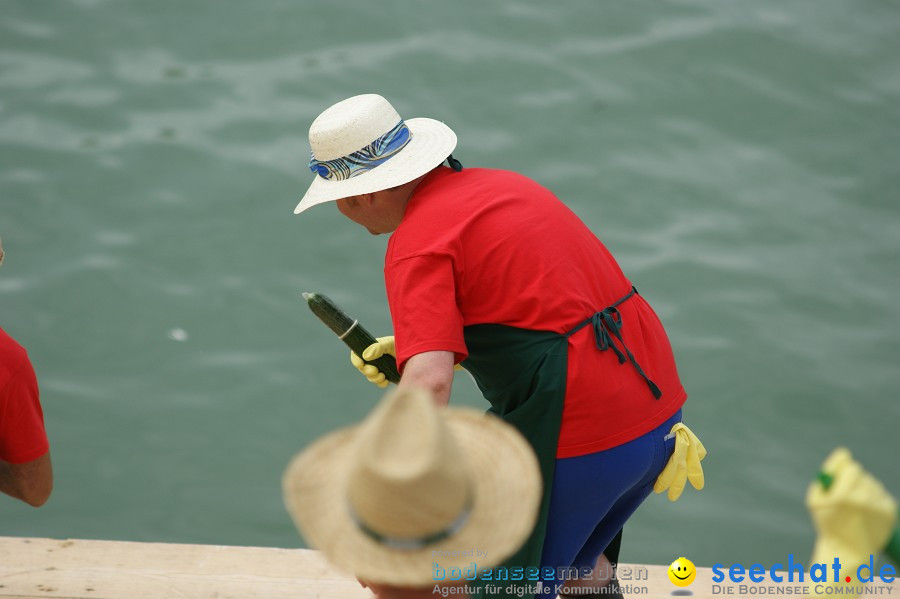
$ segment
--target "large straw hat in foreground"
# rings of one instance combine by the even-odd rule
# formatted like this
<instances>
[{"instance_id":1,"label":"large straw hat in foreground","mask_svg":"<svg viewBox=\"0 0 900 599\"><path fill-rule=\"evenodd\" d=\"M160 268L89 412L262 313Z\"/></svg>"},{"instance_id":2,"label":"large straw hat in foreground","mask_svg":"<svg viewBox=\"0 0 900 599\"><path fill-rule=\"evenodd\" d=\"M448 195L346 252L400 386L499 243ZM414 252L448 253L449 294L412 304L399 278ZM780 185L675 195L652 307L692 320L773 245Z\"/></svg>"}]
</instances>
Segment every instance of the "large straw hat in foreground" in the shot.
<instances>
[{"instance_id":1,"label":"large straw hat in foreground","mask_svg":"<svg viewBox=\"0 0 900 599\"><path fill-rule=\"evenodd\" d=\"M433 563L450 572L451 568L469 568L474 561L480 569L494 567L515 552L533 531L541 495L541 482L538 463L531 447L521 434L498 418L470 408L438 408L426 391L403 389L387 395L362 424L327 435L296 456L282 477L285 504L299 530L311 546L322 551L333 563L365 581L396 586L421 587L436 584Z\"/></svg>"},{"instance_id":2,"label":"large straw hat in foreground","mask_svg":"<svg viewBox=\"0 0 900 599\"><path fill-rule=\"evenodd\" d=\"M312 183L294 211L297 214L317 204L352 196L384 190L407 183L427 173L445 161L454 149L457 142L456 134L442 122L428 118L417 118L403 120L394 108L384 97L374 94L365 94L346 99L328 108L315 119L309 130L311 152L310 169L315 175Z\"/></svg>"}]
</instances>

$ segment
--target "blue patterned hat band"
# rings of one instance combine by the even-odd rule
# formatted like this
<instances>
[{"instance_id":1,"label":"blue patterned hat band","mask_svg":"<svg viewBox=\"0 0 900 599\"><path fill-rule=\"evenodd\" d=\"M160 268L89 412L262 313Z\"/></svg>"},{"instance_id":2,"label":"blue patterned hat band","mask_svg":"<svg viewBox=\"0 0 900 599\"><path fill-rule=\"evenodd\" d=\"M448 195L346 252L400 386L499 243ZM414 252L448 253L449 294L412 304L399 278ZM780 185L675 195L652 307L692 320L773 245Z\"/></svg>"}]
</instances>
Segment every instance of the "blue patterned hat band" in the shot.
<instances>
[{"instance_id":1,"label":"blue patterned hat band","mask_svg":"<svg viewBox=\"0 0 900 599\"><path fill-rule=\"evenodd\" d=\"M332 160L320 161L311 153L309 167L312 172L327 180L336 181L348 179L369 171L390 159L406 146L411 138L411 132L402 119L397 125L385 134L363 148L346 156Z\"/></svg>"}]
</instances>

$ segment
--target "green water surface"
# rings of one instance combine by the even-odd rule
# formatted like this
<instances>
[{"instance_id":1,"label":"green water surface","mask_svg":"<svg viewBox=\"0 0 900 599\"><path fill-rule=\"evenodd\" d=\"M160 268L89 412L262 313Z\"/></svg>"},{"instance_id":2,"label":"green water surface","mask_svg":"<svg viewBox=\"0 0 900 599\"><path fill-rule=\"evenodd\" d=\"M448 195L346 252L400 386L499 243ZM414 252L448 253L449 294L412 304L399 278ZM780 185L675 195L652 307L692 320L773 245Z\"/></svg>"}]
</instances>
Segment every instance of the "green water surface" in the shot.
<instances>
[{"instance_id":1,"label":"green water surface","mask_svg":"<svg viewBox=\"0 0 900 599\"><path fill-rule=\"evenodd\" d=\"M387 96L405 117L428 116L443 120L459 134L458 157L467 165L515 169L550 187L604 240L667 325L688 397L684 418L708 446L706 491L688 490L677 504L652 496L627 526L623 561L668 563L681 554L701 565L784 561L789 552L808 560L814 533L803 503L806 486L831 448L843 444L899 496L900 280L900 5L882 0L721 0L366 2L119 0L1 0L0 5L0 230L8 256L0 274L0 325L28 348L39 377L56 474L56 490L39 511L0 496L0 535L280 546L301 545L280 500L280 473L292 455L321 434L361 419L380 394L351 369L344 349L301 303L301 291L325 292L378 335L391 330L381 271L386 237L371 237L328 205L294 218L291 211L309 182L307 128L322 108L353 94L375 92ZM454 403L485 406L472 382L458 375Z\"/></svg>"}]
</instances>

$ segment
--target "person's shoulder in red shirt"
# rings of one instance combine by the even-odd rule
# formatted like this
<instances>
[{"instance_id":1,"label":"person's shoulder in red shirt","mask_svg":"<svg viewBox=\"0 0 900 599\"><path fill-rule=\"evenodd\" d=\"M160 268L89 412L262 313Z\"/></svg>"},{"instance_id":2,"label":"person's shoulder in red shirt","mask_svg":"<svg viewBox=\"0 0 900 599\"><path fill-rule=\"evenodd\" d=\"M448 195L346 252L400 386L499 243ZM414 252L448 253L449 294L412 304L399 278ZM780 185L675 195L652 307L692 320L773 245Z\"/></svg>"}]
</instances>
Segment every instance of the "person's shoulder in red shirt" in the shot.
<instances>
[{"instance_id":1,"label":"person's shoulder in red shirt","mask_svg":"<svg viewBox=\"0 0 900 599\"><path fill-rule=\"evenodd\" d=\"M0 491L35 506L42 505L52 492L52 469L49 453L49 445L45 430L36 377L32 365L24 348L0 327Z\"/></svg>"},{"instance_id":2,"label":"person's shoulder in red shirt","mask_svg":"<svg viewBox=\"0 0 900 599\"><path fill-rule=\"evenodd\" d=\"M491 323L528 329L565 332L598 309L627 293L631 286L606 248L575 214L549 190L525 176L509 171L475 168L455 172L443 166L432 172L418 185L407 206L403 221L390 238L385 263L385 275L400 361L420 351L439 349L454 351L461 360L466 354L462 341L462 326Z\"/></svg>"}]
</instances>

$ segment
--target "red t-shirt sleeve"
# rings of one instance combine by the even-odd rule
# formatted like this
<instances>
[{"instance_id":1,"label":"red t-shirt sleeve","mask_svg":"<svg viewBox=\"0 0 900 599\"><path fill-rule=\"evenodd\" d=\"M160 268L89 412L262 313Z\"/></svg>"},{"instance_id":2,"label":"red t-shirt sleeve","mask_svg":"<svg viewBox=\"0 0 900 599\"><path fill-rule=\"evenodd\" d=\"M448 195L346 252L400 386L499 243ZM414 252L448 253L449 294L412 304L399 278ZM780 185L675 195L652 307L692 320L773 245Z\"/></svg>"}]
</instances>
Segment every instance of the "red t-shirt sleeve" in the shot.
<instances>
[{"instance_id":1,"label":"red t-shirt sleeve","mask_svg":"<svg viewBox=\"0 0 900 599\"><path fill-rule=\"evenodd\" d=\"M31 364L26 361L18 371L11 376L4 388L0 389L0 459L10 463L17 464L28 462L43 456L49 448L43 421L43 415L39 399L37 380Z\"/></svg>"},{"instance_id":2,"label":"red t-shirt sleeve","mask_svg":"<svg viewBox=\"0 0 900 599\"><path fill-rule=\"evenodd\" d=\"M398 365L401 371L407 360L414 355L429 351L454 351L456 363L466 358L467 352L463 336L463 318L457 303L453 259L447 254L423 254L392 261L385 266L385 277L389 303L394 329Z\"/></svg>"}]
</instances>

